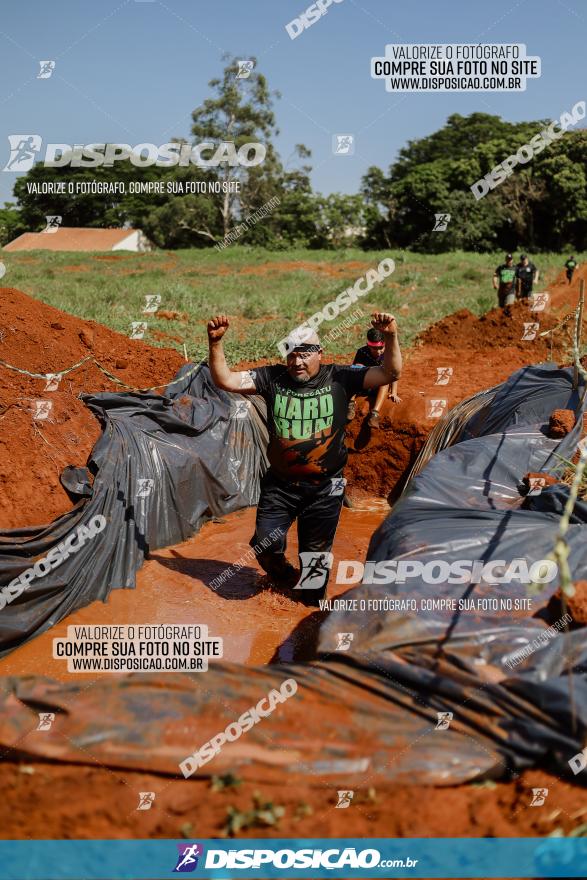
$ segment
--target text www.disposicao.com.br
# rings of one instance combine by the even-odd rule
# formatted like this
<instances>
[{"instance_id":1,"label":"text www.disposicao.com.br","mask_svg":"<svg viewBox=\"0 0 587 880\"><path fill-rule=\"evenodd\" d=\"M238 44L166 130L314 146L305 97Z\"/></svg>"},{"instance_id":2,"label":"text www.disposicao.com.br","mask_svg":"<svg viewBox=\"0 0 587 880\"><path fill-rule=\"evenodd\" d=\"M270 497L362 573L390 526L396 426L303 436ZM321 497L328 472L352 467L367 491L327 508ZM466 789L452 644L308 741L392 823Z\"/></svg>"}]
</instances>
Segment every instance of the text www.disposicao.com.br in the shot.
<instances>
[{"instance_id":1,"label":"text www.disposicao.com.br","mask_svg":"<svg viewBox=\"0 0 587 880\"><path fill-rule=\"evenodd\" d=\"M94 658L70 658L70 662L74 671L86 671L90 672L111 671L194 671L202 669L202 662L200 657L182 657L134 658L130 657L124 658L107 658L98 657Z\"/></svg>"}]
</instances>

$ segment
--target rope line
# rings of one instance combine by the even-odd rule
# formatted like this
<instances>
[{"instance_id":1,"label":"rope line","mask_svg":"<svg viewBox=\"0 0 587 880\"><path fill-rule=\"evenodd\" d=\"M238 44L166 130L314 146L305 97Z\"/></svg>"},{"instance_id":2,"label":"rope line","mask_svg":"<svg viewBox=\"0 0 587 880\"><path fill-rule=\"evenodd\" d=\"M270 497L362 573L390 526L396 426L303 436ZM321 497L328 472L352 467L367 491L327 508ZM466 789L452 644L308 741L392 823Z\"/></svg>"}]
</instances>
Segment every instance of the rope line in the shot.
<instances>
[{"instance_id":1,"label":"rope line","mask_svg":"<svg viewBox=\"0 0 587 880\"><path fill-rule=\"evenodd\" d=\"M47 380L56 378L60 380L64 376L88 362L92 362L100 369L103 374L113 382L131 391L144 393L167 387L184 381L198 371L201 366L201 363L194 365L193 368L179 378L166 383L146 388L139 388L129 385L112 373L93 357L88 355L70 367L51 373L35 373L15 366L1 359L0 364L5 367L20 374L35 378Z\"/></svg>"}]
</instances>

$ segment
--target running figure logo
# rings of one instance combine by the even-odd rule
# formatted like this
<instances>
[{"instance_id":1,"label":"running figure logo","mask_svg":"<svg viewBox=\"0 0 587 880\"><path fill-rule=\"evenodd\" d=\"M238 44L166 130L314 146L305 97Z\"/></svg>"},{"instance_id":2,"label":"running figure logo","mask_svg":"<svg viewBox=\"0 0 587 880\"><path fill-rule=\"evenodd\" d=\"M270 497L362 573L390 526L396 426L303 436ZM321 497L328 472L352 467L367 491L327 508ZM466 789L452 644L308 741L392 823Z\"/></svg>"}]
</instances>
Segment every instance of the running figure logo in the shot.
<instances>
[{"instance_id":1,"label":"running figure logo","mask_svg":"<svg viewBox=\"0 0 587 880\"><path fill-rule=\"evenodd\" d=\"M539 323L530 323L524 322L524 330L522 336L522 340L527 341L531 341L535 339L539 328Z\"/></svg>"},{"instance_id":2,"label":"running figure logo","mask_svg":"<svg viewBox=\"0 0 587 880\"><path fill-rule=\"evenodd\" d=\"M137 811L141 811L150 810L155 800L156 794L155 792L139 792L139 803L136 809Z\"/></svg>"},{"instance_id":3,"label":"running figure logo","mask_svg":"<svg viewBox=\"0 0 587 880\"><path fill-rule=\"evenodd\" d=\"M534 293L531 298L531 311L534 312L543 311L548 307L550 300L550 294L547 292L543 292L539 293Z\"/></svg>"},{"instance_id":4,"label":"running figure logo","mask_svg":"<svg viewBox=\"0 0 587 880\"><path fill-rule=\"evenodd\" d=\"M453 374L453 367L436 367L437 377L434 385L447 385L449 382Z\"/></svg>"},{"instance_id":5,"label":"running figure logo","mask_svg":"<svg viewBox=\"0 0 587 880\"><path fill-rule=\"evenodd\" d=\"M314 551L299 552L299 555L302 568L300 578L294 589L320 589L326 585L331 567L333 563L333 555L330 551L321 553Z\"/></svg>"},{"instance_id":6,"label":"running figure logo","mask_svg":"<svg viewBox=\"0 0 587 880\"><path fill-rule=\"evenodd\" d=\"M142 339L148 327L147 322L131 322L131 328L130 339Z\"/></svg>"},{"instance_id":7,"label":"running figure logo","mask_svg":"<svg viewBox=\"0 0 587 880\"><path fill-rule=\"evenodd\" d=\"M545 802L545 800L548 795L549 789L547 788L532 788L532 800L529 806L542 806Z\"/></svg>"},{"instance_id":8,"label":"running figure logo","mask_svg":"<svg viewBox=\"0 0 587 880\"><path fill-rule=\"evenodd\" d=\"M252 405L249 400L243 399L234 402L235 404L234 409L231 409L231 418L238 419L246 419L249 415L250 409Z\"/></svg>"},{"instance_id":9,"label":"running figure logo","mask_svg":"<svg viewBox=\"0 0 587 880\"><path fill-rule=\"evenodd\" d=\"M54 391L58 390L60 382L62 378L62 374L58 373L59 374L48 373L46 376L46 380L45 391Z\"/></svg>"},{"instance_id":10,"label":"running figure logo","mask_svg":"<svg viewBox=\"0 0 587 880\"><path fill-rule=\"evenodd\" d=\"M18 172L25 171L29 171L33 166L35 158L41 147L42 143L42 138L38 135L8 135L11 153L9 160L2 171L13 171Z\"/></svg>"},{"instance_id":11,"label":"running figure logo","mask_svg":"<svg viewBox=\"0 0 587 880\"><path fill-rule=\"evenodd\" d=\"M245 79L249 77L254 68L255 64L254 60L240 60L237 62L239 66L236 78L240 78Z\"/></svg>"},{"instance_id":12,"label":"running figure logo","mask_svg":"<svg viewBox=\"0 0 587 880\"><path fill-rule=\"evenodd\" d=\"M176 866L173 870L175 872L193 872L198 864L198 860L203 854L203 847L199 844L177 844L179 854Z\"/></svg>"},{"instance_id":13,"label":"running figure logo","mask_svg":"<svg viewBox=\"0 0 587 880\"><path fill-rule=\"evenodd\" d=\"M33 419L38 421L47 419L50 417L53 405L52 401L46 400L38 400L34 402L35 404L35 408L33 412Z\"/></svg>"},{"instance_id":14,"label":"running figure logo","mask_svg":"<svg viewBox=\"0 0 587 880\"><path fill-rule=\"evenodd\" d=\"M338 802L335 807L338 809L348 808L354 795L354 791L350 790L344 791L337 791L338 798Z\"/></svg>"},{"instance_id":15,"label":"running figure logo","mask_svg":"<svg viewBox=\"0 0 587 880\"><path fill-rule=\"evenodd\" d=\"M60 227L62 220L62 215L46 215L46 227L42 231L43 233L50 234L56 233Z\"/></svg>"},{"instance_id":16,"label":"running figure logo","mask_svg":"<svg viewBox=\"0 0 587 880\"><path fill-rule=\"evenodd\" d=\"M448 729L452 720L453 716L453 712L437 712L437 723L435 729L438 730L444 730Z\"/></svg>"},{"instance_id":17,"label":"running figure logo","mask_svg":"<svg viewBox=\"0 0 587 880\"><path fill-rule=\"evenodd\" d=\"M347 651L351 648L351 643L355 635L351 632L344 633L340 632L336 634L338 639L337 645L335 650L340 651Z\"/></svg>"},{"instance_id":18,"label":"running figure logo","mask_svg":"<svg viewBox=\"0 0 587 880\"><path fill-rule=\"evenodd\" d=\"M152 314L156 313L162 300L162 296L159 294L150 294L145 296L145 306L143 310L143 314Z\"/></svg>"},{"instance_id":19,"label":"running figure logo","mask_svg":"<svg viewBox=\"0 0 587 880\"><path fill-rule=\"evenodd\" d=\"M446 399L441 399L433 398L426 401L426 418L439 418L443 416L447 408L448 402Z\"/></svg>"},{"instance_id":20,"label":"running figure logo","mask_svg":"<svg viewBox=\"0 0 587 880\"><path fill-rule=\"evenodd\" d=\"M543 477L528 477L529 489L527 496L535 496L541 494L542 489L546 488L546 479Z\"/></svg>"},{"instance_id":21,"label":"running figure logo","mask_svg":"<svg viewBox=\"0 0 587 880\"><path fill-rule=\"evenodd\" d=\"M435 223L432 231L446 231L446 230L451 219L451 215L447 213L435 213Z\"/></svg>"},{"instance_id":22,"label":"running figure logo","mask_svg":"<svg viewBox=\"0 0 587 880\"><path fill-rule=\"evenodd\" d=\"M37 79L46 79L50 78L55 68L56 64L55 60L47 60L43 61L39 61L40 71L37 76Z\"/></svg>"},{"instance_id":23,"label":"running figure logo","mask_svg":"<svg viewBox=\"0 0 587 880\"><path fill-rule=\"evenodd\" d=\"M331 479L331 485L329 493L330 496L338 496L344 494L346 484L347 480L343 477L335 477Z\"/></svg>"},{"instance_id":24,"label":"running figure logo","mask_svg":"<svg viewBox=\"0 0 587 880\"><path fill-rule=\"evenodd\" d=\"M354 155L354 135L350 134L334 134L332 142L332 150L335 155L343 155L347 156Z\"/></svg>"},{"instance_id":25,"label":"running figure logo","mask_svg":"<svg viewBox=\"0 0 587 880\"><path fill-rule=\"evenodd\" d=\"M39 724L36 730L39 731L43 731L50 730L53 722L55 719L55 713L38 713L39 717Z\"/></svg>"},{"instance_id":26,"label":"running figure logo","mask_svg":"<svg viewBox=\"0 0 587 880\"><path fill-rule=\"evenodd\" d=\"M136 498L144 498L149 497L153 489L155 480L151 478L138 478L137 485Z\"/></svg>"}]
</instances>

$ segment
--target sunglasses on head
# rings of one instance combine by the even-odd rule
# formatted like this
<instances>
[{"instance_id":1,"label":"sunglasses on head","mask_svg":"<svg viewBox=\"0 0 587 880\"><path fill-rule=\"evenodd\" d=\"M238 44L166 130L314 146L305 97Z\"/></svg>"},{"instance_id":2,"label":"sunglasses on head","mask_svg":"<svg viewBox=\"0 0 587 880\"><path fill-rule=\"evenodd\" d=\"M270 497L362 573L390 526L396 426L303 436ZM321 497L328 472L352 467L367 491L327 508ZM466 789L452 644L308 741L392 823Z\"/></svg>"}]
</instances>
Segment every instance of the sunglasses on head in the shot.
<instances>
[{"instance_id":1,"label":"sunglasses on head","mask_svg":"<svg viewBox=\"0 0 587 880\"><path fill-rule=\"evenodd\" d=\"M314 344L304 344L297 347L293 350L287 354L287 357L297 355L303 360L307 360L312 354L322 351L320 345Z\"/></svg>"}]
</instances>

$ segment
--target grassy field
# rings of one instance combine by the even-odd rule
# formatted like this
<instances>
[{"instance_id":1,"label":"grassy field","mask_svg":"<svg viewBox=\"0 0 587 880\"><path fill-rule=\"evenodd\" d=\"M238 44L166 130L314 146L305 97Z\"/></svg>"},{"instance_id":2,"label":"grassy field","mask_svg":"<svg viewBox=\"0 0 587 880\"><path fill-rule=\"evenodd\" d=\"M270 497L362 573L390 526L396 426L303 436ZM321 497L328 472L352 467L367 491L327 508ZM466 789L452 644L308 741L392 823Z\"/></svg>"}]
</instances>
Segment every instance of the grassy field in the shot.
<instances>
[{"instance_id":1,"label":"grassy field","mask_svg":"<svg viewBox=\"0 0 587 880\"><path fill-rule=\"evenodd\" d=\"M40 300L81 317L94 320L129 335L131 321L148 321L145 341L182 350L185 342L190 360L202 359L206 351L205 319L221 311L234 318L229 350L230 361L276 357L275 343L387 256L396 260L395 272L334 321L323 323L321 333L323 337L359 307L363 313L338 338L326 337L325 348L332 354L348 353L361 343L373 308L389 310L397 314L403 345L409 345L422 328L463 307L479 315L497 304L491 281L494 270L504 256L456 252L442 255L425 255L402 251L364 252L354 248L343 251L297 250L278 252L236 246L221 252L212 249L134 254L102 254L33 252L0 254L7 270L0 284L19 289ZM543 254L533 260L542 272L537 291L554 282L568 255ZM174 321L142 313L148 293L162 296L160 309L181 313Z\"/></svg>"}]
</instances>

